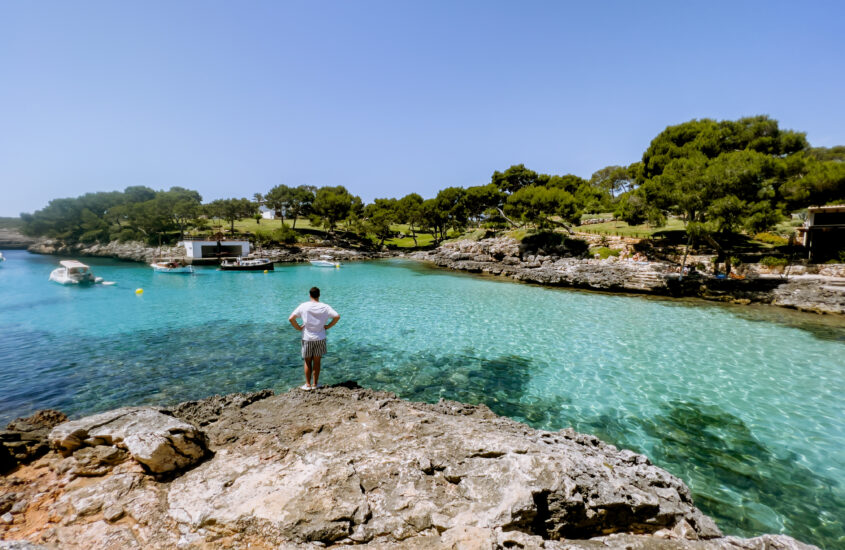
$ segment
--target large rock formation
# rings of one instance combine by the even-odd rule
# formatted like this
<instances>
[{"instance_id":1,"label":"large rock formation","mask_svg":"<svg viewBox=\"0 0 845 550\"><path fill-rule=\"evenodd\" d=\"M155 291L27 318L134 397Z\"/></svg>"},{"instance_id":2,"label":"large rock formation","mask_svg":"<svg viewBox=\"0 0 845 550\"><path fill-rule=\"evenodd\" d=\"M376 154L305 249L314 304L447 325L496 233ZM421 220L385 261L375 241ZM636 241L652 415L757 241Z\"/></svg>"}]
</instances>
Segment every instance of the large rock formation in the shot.
<instances>
[{"instance_id":1,"label":"large rock formation","mask_svg":"<svg viewBox=\"0 0 845 550\"><path fill-rule=\"evenodd\" d=\"M676 266L664 262L644 261L621 261L614 257L603 260L561 256L553 250L526 251L513 238L501 237L477 241L463 240L446 242L435 250L415 253L411 257L451 269L504 276L530 283L607 291L642 293L672 296L692 296L711 300L738 303L765 303L811 312L845 314L845 278L824 275L831 269L815 274L788 278L781 275L757 275L742 280L722 279L706 276L679 278Z\"/></svg>"},{"instance_id":2,"label":"large rock formation","mask_svg":"<svg viewBox=\"0 0 845 550\"><path fill-rule=\"evenodd\" d=\"M49 434L50 445L67 457L83 447L113 446L125 450L151 473L162 474L179 470L194 464L204 457L207 451L205 435L192 425L149 408L122 408L57 425Z\"/></svg>"},{"instance_id":3,"label":"large rock formation","mask_svg":"<svg viewBox=\"0 0 845 550\"><path fill-rule=\"evenodd\" d=\"M746 539L723 537L714 523L694 506L688 488L678 479L651 464L646 457L569 430L547 433L495 415L487 407L448 402L430 404L401 401L391 394L360 389L353 383L309 392L296 390L275 397L269 392L221 397L182 404L169 410L125 409L58 426L51 438L68 456L52 453L0 480L0 491L15 509L0 526L1 538L26 540L52 548L300 548L368 546L374 548L544 548L551 549L662 548L718 549L811 548L783 535ZM132 438L133 415L149 418L166 416L165 426L191 424L206 434L213 455L174 478L163 479L148 475L137 463L143 458L126 445L131 461L109 445Z\"/></svg>"}]
</instances>

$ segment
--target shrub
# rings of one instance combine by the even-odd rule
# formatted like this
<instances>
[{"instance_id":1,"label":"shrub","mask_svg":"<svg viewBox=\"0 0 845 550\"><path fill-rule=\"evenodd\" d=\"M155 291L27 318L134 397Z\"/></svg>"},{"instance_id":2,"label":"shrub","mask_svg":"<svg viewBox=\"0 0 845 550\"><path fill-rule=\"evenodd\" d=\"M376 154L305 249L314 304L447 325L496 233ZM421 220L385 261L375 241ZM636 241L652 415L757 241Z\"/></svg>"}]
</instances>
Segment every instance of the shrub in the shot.
<instances>
[{"instance_id":1,"label":"shrub","mask_svg":"<svg viewBox=\"0 0 845 550\"><path fill-rule=\"evenodd\" d=\"M759 263L764 266L769 267L787 266L788 262L788 258L770 256L766 256L761 259Z\"/></svg>"},{"instance_id":2,"label":"shrub","mask_svg":"<svg viewBox=\"0 0 845 550\"><path fill-rule=\"evenodd\" d=\"M132 229L128 228L124 228L117 234L116 238L121 242L135 241L142 240L143 236L142 234Z\"/></svg>"},{"instance_id":3,"label":"shrub","mask_svg":"<svg viewBox=\"0 0 845 550\"><path fill-rule=\"evenodd\" d=\"M621 250L614 249L604 246L591 248L589 251L590 256L595 257L596 254L598 254L600 259L606 259L611 256L619 256Z\"/></svg>"},{"instance_id":4,"label":"shrub","mask_svg":"<svg viewBox=\"0 0 845 550\"><path fill-rule=\"evenodd\" d=\"M464 234L462 238L473 241L479 241L486 238L490 236L491 232L484 229L478 229Z\"/></svg>"},{"instance_id":5,"label":"shrub","mask_svg":"<svg viewBox=\"0 0 845 550\"><path fill-rule=\"evenodd\" d=\"M768 232L763 232L755 234L754 239L758 241L776 246L783 246L788 244L788 238L786 238L776 234Z\"/></svg>"},{"instance_id":6,"label":"shrub","mask_svg":"<svg viewBox=\"0 0 845 550\"><path fill-rule=\"evenodd\" d=\"M296 231L290 228L287 224L283 224L281 228L274 229L271 235L273 241L283 244L293 244L297 242L297 235Z\"/></svg>"}]
</instances>

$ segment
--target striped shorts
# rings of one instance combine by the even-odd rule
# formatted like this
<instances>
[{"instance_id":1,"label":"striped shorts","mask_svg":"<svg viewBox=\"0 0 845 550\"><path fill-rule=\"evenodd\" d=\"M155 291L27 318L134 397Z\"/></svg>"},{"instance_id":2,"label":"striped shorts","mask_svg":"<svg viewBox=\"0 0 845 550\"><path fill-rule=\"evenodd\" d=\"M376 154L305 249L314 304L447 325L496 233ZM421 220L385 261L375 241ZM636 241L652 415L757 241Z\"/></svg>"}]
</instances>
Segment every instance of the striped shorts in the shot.
<instances>
[{"instance_id":1,"label":"striped shorts","mask_svg":"<svg viewBox=\"0 0 845 550\"><path fill-rule=\"evenodd\" d=\"M321 357L327 353L326 339L316 340L310 341L306 340L302 340L302 358Z\"/></svg>"}]
</instances>

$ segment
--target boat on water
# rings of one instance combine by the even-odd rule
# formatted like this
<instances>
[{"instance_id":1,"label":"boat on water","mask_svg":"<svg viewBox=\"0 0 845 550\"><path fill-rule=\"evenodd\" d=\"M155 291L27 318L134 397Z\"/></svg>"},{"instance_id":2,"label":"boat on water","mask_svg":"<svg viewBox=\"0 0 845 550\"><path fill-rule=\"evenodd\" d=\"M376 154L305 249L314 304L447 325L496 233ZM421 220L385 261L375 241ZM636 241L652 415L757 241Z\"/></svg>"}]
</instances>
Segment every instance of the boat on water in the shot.
<instances>
[{"instance_id":1,"label":"boat on water","mask_svg":"<svg viewBox=\"0 0 845 550\"><path fill-rule=\"evenodd\" d=\"M319 259L314 259L310 260L311 265L317 267L328 267L339 268L341 264L330 256L326 255L322 255Z\"/></svg>"},{"instance_id":2,"label":"boat on water","mask_svg":"<svg viewBox=\"0 0 845 550\"><path fill-rule=\"evenodd\" d=\"M229 271L270 271L274 270L274 264L272 260L265 258L246 258L238 257L234 259L220 261L220 270Z\"/></svg>"},{"instance_id":3,"label":"boat on water","mask_svg":"<svg viewBox=\"0 0 845 550\"><path fill-rule=\"evenodd\" d=\"M150 265L156 273L194 273L192 265L186 263L184 259L178 258L156 258Z\"/></svg>"},{"instance_id":4,"label":"boat on water","mask_svg":"<svg viewBox=\"0 0 845 550\"><path fill-rule=\"evenodd\" d=\"M1 251L0 254L0 264L1 264L6 261L6 259L3 255Z\"/></svg>"},{"instance_id":5,"label":"boat on water","mask_svg":"<svg viewBox=\"0 0 845 550\"><path fill-rule=\"evenodd\" d=\"M87 265L75 260L65 260L60 262L61 267L54 269L49 276L49 280L64 285L80 285L100 283L104 281L102 277L95 277Z\"/></svg>"}]
</instances>

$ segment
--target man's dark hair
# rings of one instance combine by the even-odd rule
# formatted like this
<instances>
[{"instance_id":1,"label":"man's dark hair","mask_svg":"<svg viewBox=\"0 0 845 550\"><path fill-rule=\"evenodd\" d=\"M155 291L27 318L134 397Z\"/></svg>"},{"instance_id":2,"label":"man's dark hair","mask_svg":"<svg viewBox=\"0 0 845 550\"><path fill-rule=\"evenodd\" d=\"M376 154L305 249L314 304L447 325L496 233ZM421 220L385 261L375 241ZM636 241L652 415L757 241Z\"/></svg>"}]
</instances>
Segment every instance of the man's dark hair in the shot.
<instances>
[{"instance_id":1,"label":"man's dark hair","mask_svg":"<svg viewBox=\"0 0 845 550\"><path fill-rule=\"evenodd\" d=\"M320 289L317 287L312 287L309 291L310 298L319 299L320 295Z\"/></svg>"}]
</instances>

